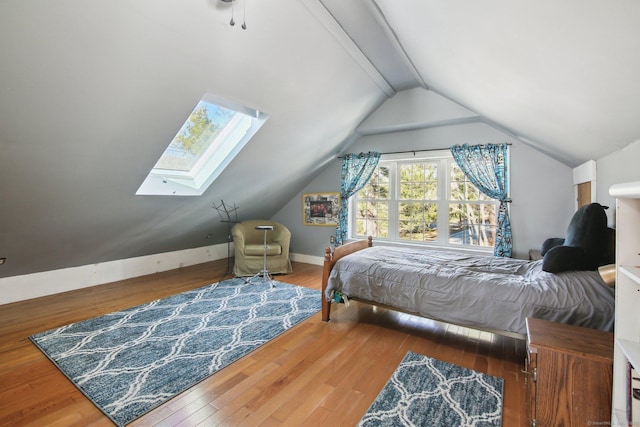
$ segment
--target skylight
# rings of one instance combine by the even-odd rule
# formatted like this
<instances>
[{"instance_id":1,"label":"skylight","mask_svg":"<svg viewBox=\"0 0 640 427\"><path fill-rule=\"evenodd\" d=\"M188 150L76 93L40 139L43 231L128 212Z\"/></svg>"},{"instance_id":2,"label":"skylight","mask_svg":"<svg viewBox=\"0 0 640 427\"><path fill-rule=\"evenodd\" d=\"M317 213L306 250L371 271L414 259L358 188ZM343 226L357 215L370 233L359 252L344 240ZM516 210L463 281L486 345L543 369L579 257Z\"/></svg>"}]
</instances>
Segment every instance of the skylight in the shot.
<instances>
[{"instance_id":1,"label":"skylight","mask_svg":"<svg viewBox=\"0 0 640 427\"><path fill-rule=\"evenodd\" d=\"M268 116L260 111L250 109L213 95L207 94L200 100L138 190L136 195L165 195L188 196L201 195L219 175L266 121Z\"/></svg>"}]
</instances>

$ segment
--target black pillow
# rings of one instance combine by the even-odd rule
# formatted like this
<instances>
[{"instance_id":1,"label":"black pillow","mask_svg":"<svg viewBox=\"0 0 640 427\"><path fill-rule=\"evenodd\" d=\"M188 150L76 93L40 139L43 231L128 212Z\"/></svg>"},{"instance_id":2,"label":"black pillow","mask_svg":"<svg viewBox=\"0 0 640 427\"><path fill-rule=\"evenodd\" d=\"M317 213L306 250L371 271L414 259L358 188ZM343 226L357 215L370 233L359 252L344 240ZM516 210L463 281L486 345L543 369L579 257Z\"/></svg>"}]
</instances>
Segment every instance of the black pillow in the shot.
<instances>
[{"instance_id":1,"label":"black pillow","mask_svg":"<svg viewBox=\"0 0 640 427\"><path fill-rule=\"evenodd\" d=\"M601 263L607 248L608 229L607 224L606 208L598 203L592 203L577 210L569 224L566 237L562 245L557 246L553 245L557 240L550 242L545 241L548 247L543 247L545 250L542 267L544 271L555 273L576 270L596 270Z\"/></svg>"},{"instance_id":2,"label":"black pillow","mask_svg":"<svg viewBox=\"0 0 640 427\"><path fill-rule=\"evenodd\" d=\"M543 256L551 249L557 246L560 246L564 244L565 240L564 238L547 238L543 243L541 249L541 255Z\"/></svg>"},{"instance_id":3,"label":"black pillow","mask_svg":"<svg viewBox=\"0 0 640 427\"><path fill-rule=\"evenodd\" d=\"M558 273L566 271L574 271L593 270L598 267L593 267L593 262L583 248L562 245L551 248L545 255L543 259L542 268L544 271L552 273Z\"/></svg>"}]
</instances>

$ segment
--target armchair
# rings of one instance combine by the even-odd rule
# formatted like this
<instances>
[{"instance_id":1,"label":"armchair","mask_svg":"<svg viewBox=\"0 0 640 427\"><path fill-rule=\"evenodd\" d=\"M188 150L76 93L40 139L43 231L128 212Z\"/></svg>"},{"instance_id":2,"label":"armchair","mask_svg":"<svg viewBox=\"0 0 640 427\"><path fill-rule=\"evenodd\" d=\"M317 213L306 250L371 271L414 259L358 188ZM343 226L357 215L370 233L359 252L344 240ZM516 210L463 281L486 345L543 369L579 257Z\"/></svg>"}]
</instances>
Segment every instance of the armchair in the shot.
<instances>
[{"instance_id":1,"label":"armchair","mask_svg":"<svg viewBox=\"0 0 640 427\"><path fill-rule=\"evenodd\" d=\"M260 225L271 225L275 228L267 233L267 268L270 274L285 274L293 272L289 257L289 249L291 233L285 226L276 222L267 220L248 220L234 225L231 232L233 239L235 256L233 274L238 277L252 276L263 270L264 250L264 231L255 228Z\"/></svg>"}]
</instances>

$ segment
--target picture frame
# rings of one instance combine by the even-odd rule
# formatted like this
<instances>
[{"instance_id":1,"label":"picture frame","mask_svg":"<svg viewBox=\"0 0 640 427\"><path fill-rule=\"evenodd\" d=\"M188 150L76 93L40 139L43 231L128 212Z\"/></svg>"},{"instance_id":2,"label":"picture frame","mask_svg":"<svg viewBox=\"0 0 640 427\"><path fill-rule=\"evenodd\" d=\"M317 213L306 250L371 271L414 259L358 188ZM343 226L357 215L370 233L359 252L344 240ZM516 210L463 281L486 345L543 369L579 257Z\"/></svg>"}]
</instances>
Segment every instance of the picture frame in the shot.
<instances>
[{"instance_id":1,"label":"picture frame","mask_svg":"<svg viewBox=\"0 0 640 427\"><path fill-rule=\"evenodd\" d=\"M303 225L320 226L338 226L338 214L340 199L340 194L337 192L327 192L323 193L307 193L302 195Z\"/></svg>"}]
</instances>

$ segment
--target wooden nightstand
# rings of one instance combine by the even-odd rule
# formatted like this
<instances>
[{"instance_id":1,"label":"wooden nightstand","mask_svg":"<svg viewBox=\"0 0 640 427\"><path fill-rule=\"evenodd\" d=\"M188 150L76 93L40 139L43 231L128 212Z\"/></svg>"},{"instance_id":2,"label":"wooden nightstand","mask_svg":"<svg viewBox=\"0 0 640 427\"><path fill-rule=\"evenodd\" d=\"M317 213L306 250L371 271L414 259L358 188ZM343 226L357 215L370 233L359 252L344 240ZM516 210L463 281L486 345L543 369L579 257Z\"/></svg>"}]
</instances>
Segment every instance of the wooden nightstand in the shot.
<instances>
[{"instance_id":1,"label":"wooden nightstand","mask_svg":"<svg viewBox=\"0 0 640 427\"><path fill-rule=\"evenodd\" d=\"M584 426L610 422L613 366L613 333L584 328L527 317L528 355L526 362L528 417L532 426L538 427L573 426Z\"/></svg>"}]
</instances>

